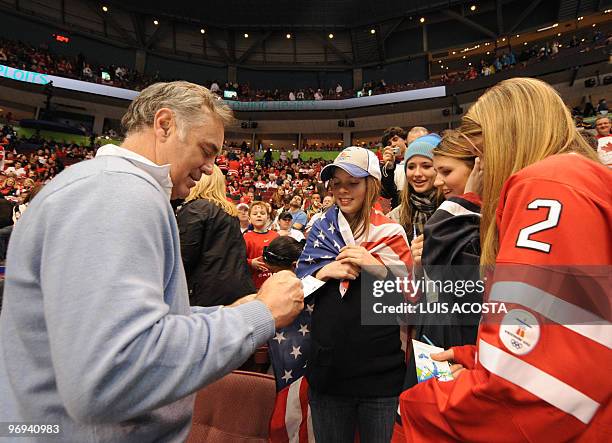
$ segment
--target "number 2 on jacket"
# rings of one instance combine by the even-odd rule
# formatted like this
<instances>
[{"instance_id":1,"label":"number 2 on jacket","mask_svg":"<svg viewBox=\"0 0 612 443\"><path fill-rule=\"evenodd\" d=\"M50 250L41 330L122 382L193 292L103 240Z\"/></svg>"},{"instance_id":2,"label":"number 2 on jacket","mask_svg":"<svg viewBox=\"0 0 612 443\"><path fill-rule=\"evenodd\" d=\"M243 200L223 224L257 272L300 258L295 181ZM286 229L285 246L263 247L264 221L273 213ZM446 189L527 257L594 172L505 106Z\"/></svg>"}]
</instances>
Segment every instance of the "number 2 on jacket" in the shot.
<instances>
[{"instance_id":1,"label":"number 2 on jacket","mask_svg":"<svg viewBox=\"0 0 612 443\"><path fill-rule=\"evenodd\" d=\"M526 208L531 210L543 207L548 207L549 209L547 219L543 221L524 228L520 231L516 244L517 247L532 249L547 253L549 253L551 248L551 244L535 240L529 239L530 235L556 227L558 225L562 209L562 205L558 200L542 199L536 199L529 204Z\"/></svg>"}]
</instances>

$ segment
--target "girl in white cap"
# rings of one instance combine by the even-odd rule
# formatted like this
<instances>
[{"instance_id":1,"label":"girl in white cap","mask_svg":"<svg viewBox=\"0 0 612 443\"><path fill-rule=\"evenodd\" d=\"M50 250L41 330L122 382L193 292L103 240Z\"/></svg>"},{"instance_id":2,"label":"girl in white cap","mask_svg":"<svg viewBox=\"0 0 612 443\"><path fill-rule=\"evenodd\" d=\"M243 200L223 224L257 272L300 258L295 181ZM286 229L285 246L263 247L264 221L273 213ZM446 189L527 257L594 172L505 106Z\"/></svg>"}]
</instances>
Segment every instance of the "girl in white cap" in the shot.
<instances>
[{"instance_id":1,"label":"girl in white cap","mask_svg":"<svg viewBox=\"0 0 612 443\"><path fill-rule=\"evenodd\" d=\"M326 283L307 300L313 308L310 338L311 348L305 375L310 387L309 395L313 427L316 441L353 443L357 431L362 442L385 442L390 440L397 409L397 397L401 390L405 371L405 358L397 325L363 326L361 320L362 298L371 294L362 294L361 276L367 272L370 278L385 278L391 268L406 271L413 266L405 232L400 225L392 221L373 208L379 196L381 174L378 160L372 151L358 147L349 147L342 151L334 162L321 171L322 181L329 181L336 203L312 227L296 270L299 277L313 276Z\"/></svg>"}]
</instances>

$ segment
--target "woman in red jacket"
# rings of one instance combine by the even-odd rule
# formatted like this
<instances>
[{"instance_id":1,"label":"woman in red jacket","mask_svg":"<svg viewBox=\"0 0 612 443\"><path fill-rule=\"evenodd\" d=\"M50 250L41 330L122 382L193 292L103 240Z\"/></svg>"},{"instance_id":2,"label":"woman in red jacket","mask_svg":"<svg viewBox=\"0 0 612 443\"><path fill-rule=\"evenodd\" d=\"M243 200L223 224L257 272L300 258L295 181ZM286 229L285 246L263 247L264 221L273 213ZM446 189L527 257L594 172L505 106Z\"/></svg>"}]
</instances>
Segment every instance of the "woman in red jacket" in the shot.
<instances>
[{"instance_id":1,"label":"woman in red jacket","mask_svg":"<svg viewBox=\"0 0 612 443\"><path fill-rule=\"evenodd\" d=\"M485 93L463 118L461 131L481 140L483 172L481 239L481 265L496 265L495 271L487 275L487 301L498 303L497 313L485 315L479 329L476 345L455 347L431 357L435 359L453 361L454 381L446 382L430 379L402 393L400 403L403 435L395 434L394 439L415 442L435 441L510 442L609 441L612 434L611 384L608 365L612 358L610 274L612 259L612 173L599 162L592 150L576 131L570 115L561 99L549 85L536 79L514 78L500 83Z\"/></svg>"}]
</instances>

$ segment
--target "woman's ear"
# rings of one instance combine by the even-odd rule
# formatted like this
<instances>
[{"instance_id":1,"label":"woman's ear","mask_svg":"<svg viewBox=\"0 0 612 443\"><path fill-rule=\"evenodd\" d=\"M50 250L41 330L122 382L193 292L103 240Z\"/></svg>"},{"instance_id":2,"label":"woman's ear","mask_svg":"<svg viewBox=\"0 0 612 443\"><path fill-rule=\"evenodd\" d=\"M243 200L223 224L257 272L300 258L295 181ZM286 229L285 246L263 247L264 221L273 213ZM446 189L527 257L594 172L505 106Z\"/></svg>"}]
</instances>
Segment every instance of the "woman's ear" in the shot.
<instances>
[{"instance_id":1,"label":"woman's ear","mask_svg":"<svg viewBox=\"0 0 612 443\"><path fill-rule=\"evenodd\" d=\"M297 261L293 261L295 262L292 262L291 267L291 269L294 273L297 267Z\"/></svg>"}]
</instances>

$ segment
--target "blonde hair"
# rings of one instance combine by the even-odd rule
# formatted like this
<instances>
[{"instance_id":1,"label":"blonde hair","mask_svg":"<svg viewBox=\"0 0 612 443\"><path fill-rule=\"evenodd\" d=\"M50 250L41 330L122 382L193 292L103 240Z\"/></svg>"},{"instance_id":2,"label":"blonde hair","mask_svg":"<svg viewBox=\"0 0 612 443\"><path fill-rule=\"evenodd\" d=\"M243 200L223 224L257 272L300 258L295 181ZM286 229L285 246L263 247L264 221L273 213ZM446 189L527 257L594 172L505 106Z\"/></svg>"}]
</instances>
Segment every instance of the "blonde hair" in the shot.
<instances>
[{"instance_id":1,"label":"blonde hair","mask_svg":"<svg viewBox=\"0 0 612 443\"><path fill-rule=\"evenodd\" d=\"M236 217L238 213L236 206L227 200L226 195L225 177L217 165L213 165L213 171L211 175L203 175L193 188L192 187L186 201L187 202L198 199L206 199L218 206L231 216Z\"/></svg>"},{"instance_id":2,"label":"blonde hair","mask_svg":"<svg viewBox=\"0 0 612 443\"><path fill-rule=\"evenodd\" d=\"M159 109L168 108L174 113L178 130L179 138L184 139L188 127L193 125L203 117L204 109L220 119L224 126L232 125L233 119L233 114L231 109L220 99L205 87L184 81L176 81L165 83L156 83L144 89L130 104L121 122L127 136L144 128L153 126L155 114Z\"/></svg>"},{"instance_id":3,"label":"blonde hair","mask_svg":"<svg viewBox=\"0 0 612 443\"><path fill-rule=\"evenodd\" d=\"M435 155L454 158L464 162L472 168L473 168L476 157L482 154L482 150L478 148L472 139L458 130L446 130L443 134L440 144L435 148L433 149L432 154Z\"/></svg>"},{"instance_id":4,"label":"blonde hair","mask_svg":"<svg viewBox=\"0 0 612 443\"><path fill-rule=\"evenodd\" d=\"M553 155L574 152L598 162L597 156L576 130L571 115L560 97L552 87L539 80L528 78L514 78L503 81L485 92L463 117L460 131L471 138L481 139L484 161L481 232L481 265L491 265L495 263L499 246L495 214L503 184L511 175L528 166Z\"/></svg>"}]
</instances>

